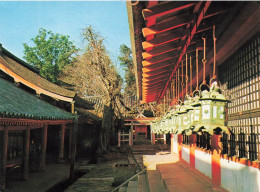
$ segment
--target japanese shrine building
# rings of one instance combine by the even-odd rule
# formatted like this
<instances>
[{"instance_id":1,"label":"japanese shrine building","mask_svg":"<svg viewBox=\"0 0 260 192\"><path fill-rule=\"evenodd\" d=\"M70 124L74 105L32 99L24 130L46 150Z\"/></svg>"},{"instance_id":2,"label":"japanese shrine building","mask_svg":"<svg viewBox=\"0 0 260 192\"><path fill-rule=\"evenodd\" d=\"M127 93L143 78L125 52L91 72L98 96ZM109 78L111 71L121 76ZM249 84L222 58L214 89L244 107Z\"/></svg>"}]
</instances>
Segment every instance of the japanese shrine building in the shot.
<instances>
[{"instance_id":1,"label":"japanese shrine building","mask_svg":"<svg viewBox=\"0 0 260 192\"><path fill-rule=\"evenodd\" d=\"M228 109L225 113L227 117L226 121L231 133L211 134L205 132L201 135L194 133L187 136L185 132L179 133L171 133L171 151L178 154L180 159L188 164L190 168L209 178L215 186L230 191L260 191L259 173L260 163L260 84L259 72L260 68L260 7L259 2L238 1L240 2L226 1L141 1L132 2L128 1L127 5L132 49L137 81L138 97L144 103L155 102L164 106L165 111L161 112L161 117L170 112L180 100L184 101L185 95L190 95L202 85L209 84L211 79L218 80L221 88L229 98Z\"/></svg>"},{"instance_id":2,"label":"japanese shrine building","mask_svg":"<svg viewBox=\"0 0 260 192\"><path fill-rule=\"evenodd\" d=\"M1 46L0 49L0 98L1 96L0 106L0 190L5 189L6 178L9 169L19 168L22 169L22 179L27 180L30 170L39 171L45 170L46 161L57 159L57 160L70 159L72 167L75 157L76 134L78 124L77 115L69 112L74 110L75 92L60 87L42 78L35 69L13 55ZM82 102L88 103L80 100L82 106ZM63 109L61 109L55 106L59 106Z\"/></svg>"}]
</instances>

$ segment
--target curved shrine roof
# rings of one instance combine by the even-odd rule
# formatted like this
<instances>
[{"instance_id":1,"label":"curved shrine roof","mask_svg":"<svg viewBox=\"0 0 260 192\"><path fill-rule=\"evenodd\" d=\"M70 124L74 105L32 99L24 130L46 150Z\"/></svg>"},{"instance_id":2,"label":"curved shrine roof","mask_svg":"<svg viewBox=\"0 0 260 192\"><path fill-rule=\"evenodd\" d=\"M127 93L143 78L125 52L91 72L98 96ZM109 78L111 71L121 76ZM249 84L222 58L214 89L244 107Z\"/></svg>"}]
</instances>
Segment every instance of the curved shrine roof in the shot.
<instances>
[{"instance_id":1,"label":"curved shrine roof","mask_svg":"<svg viewBox=\"0 0 260 192\"><path fill-rule=\"evenodd\" d=\"M76 93L74 91L68 90L48 81L39 75L33 70L32 70L20 62L17 62L17 59L13 58L12 54L8 54L9 52L3 48L2 47L2 51L0 53L0 70L1 70L12 77L13 77L16 82L20 82L33 89L39 94L44 94L54 98L57 99L69 102L72 102L74 97Z\"/></svg>"}]
</instances>

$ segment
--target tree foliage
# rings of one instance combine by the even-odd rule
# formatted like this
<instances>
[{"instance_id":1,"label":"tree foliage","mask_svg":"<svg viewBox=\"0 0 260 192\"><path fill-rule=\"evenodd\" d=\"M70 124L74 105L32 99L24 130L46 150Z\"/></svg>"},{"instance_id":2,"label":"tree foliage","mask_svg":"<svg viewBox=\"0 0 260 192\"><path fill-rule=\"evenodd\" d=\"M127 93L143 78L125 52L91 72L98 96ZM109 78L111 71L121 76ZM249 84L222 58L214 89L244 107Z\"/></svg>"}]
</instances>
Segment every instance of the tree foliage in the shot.
<instances>
[{"instance_id":1,"label":"tree foliage","mask_svg":"<svg viewBox=\"0 0 260 192\"><path fill-rule=\"evenodd\" d=\"M123 68L125 71L125 82L126 84L124 89L124 93L127 95L131 96L136 95L136 82L134 70L132 55L132 52L130 48L123 44L120 47L120 55L118 58L120 62L120 64Z\"/></svg>"},{"instance_id":2,"label":"tree foliage","mask_svg":"<svg viewBox=\"0 0 260 192\"><path fill-rule=\"evenodd\" d=\"M73 84L78 94L83 97L88 96L98 96L103 99L106 105L110 105L113 101L120 93L121 86L122 80L115 67L114 66L104 45L104 38L90 26L83 30L83 38L86 43L84 50L82 55L78 56L75 62L71 65L66 66L63 72L61 79L62 81Z\"/></svg>"},{"instance_id":3,"label":"tree foliage","mask_svg":"<svg viewBox=\"0 0 260 192\"><path fill-rule=\"evenodd\" d=\"M73 55L78 51L71 41L69 41L69 36L62 35L57 33L55 34L42 28L40 28L37 37L31 39L35 45L31 47L24 42L24 52L26 61L30 64L36 67L40 70L40 75L52 82L57 83L59 76L63 70L64 67L71 64L73 60Z\"/></svg>"},{"instance_id":4,"label":"tree foliage","mask_svg":"<svg viewBox=\"0 0 260 192\"><path fill-rule=\"evenodd\" d=\"M61 77L61 80L67 83L73 84L78 95L83 96L81 97L93 96L101 98L103 101L104 105L102 126L100 132L100 141L99 150L106 151L109 147L111 143L110 137L113 132L114 128L114 119L115 121L114 111L117 102L115 101L121 96L121 90L122 80L112 62L106 49L104 45L104 38L90 26L83 30L83 38L86 44L82 55L78 56L75 62L71 65L66 66Z\"/></svg>"}]
</instances>

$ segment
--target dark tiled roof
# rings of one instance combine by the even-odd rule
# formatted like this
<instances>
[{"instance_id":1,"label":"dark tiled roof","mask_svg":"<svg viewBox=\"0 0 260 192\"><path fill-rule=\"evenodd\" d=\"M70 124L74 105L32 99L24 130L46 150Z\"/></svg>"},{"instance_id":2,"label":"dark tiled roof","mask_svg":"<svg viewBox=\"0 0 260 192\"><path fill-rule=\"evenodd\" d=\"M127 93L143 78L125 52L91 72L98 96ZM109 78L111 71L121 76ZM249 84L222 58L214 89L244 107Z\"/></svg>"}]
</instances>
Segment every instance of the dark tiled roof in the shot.
<instances>
[{"instance_id":1,"label":"dark tiled roof","mask_svg":"<svg viewBox=\"0 0 260 192\"><path fill-rule=\"evenodd\" d=\"M1 86L0 93L0 117L24 118L30 119L47 120L53 120L72 119L76 116L70 113L60 109L42 100L15 86L15 85L0 78L0 88Z\"/></svg>"},{"instance_id":2,"label":"dark tiled roof","mask_svg":"<svg viewBox=\"0 0 260 192\"><path fill-rule=\"evenodd\" d=\"M47 91L63 96L67 97L72 98L74 97L76 93L73 91L68 90L61 87L55 84L50 82L39 75L33 71L29 69L20 63L15 60L7 54L5 54L5 51L2 51L2 53L0 57L0 62L13 72L27 81Z\"/></svg>"},{"instance_id":3,"label":"dark tiled roof","mask_svg":"<svg viewBox=\"0 0 260 192\"><path fill-rule=\"evenodd\" d=\"M2 47L2 52L10 58L11 58L25 67L30 70L38 74L39 74L39 70L35 67L27 63L14 55L10 52L4 48ZM0 43L0 48L2 45Z\"/></svg>"}]
</instances>

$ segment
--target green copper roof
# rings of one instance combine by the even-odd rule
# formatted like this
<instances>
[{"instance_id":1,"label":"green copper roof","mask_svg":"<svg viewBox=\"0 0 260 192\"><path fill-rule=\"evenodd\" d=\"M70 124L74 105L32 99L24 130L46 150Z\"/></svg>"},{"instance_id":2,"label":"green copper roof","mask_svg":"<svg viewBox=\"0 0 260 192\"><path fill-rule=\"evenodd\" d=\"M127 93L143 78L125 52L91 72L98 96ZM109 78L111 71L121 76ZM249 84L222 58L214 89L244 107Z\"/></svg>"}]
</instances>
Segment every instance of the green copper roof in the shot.
<instances>
[{"instance_id":1,"label":"green copper roof","mask_svg":"<svg viewBox=\"0 0 260 192\"><path fill-rule=\"evenodd\" d=\"M70 113L60 109L46 102L27 92L17 87L13 84L5 80L0 78L0 117L17 118L37 119L40 120L54 120L73 119L74 115Z\"/></svg>"}]
</instances>

